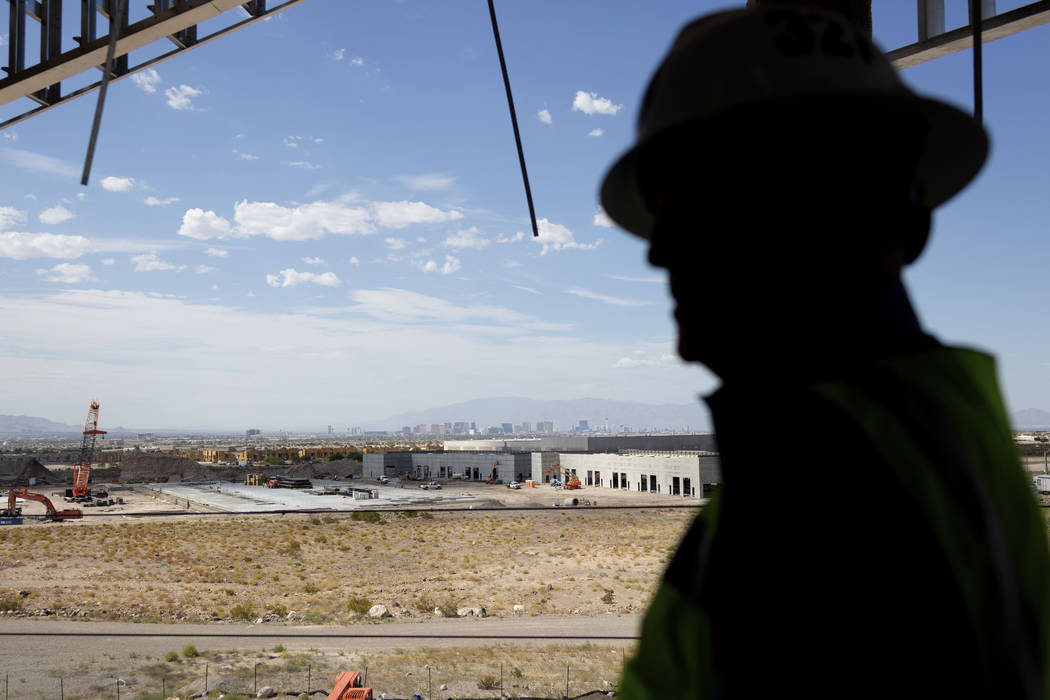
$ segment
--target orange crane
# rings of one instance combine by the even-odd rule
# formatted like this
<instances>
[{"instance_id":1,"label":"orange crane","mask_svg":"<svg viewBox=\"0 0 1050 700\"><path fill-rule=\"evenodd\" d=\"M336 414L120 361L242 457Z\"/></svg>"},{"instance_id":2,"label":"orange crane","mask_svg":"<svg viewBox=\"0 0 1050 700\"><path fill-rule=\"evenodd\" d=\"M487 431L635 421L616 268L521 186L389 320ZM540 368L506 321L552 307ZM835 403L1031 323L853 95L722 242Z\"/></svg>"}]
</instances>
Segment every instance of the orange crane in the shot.
<instances>
[{"instance_id":1,"label":"orange crane","mask_svg":"<svg viewBox=\"0 0 1050 700\"><path fill-rule=\"evenodd\" d=\"M88 487L91 465L96 454L96 440L99 435L105 435L107 431L98 430L99 404L96 400L90 404L83 434L82 445L77 462L73 466L73 487L72 494L74 499L90 499L90 493Z\"/></svg>"},{"instance_id":2,"label":"orange crane","mask_svg":"<svg viewBox=\"0 0 1050 700\"><path fill-rule=\"evenodd\" d=\"M45 518L50 521L60 521L83 518L83 512L78 509L66 509L58 511L47 497L41 494L30 492L24 487L19 489L13 488L8 491L8 514L12 517L18 516L19 512L16 506L17 498L39 502L43 504L46 510Z\"/></svg>"},{"instance_id":3,"label":"orange crane","mask_svg":"<svg viewBox=\"0 0 1050 700\"><path fill-rule=\"evenodd\" d=\"M373 694L371 688L362 687L362 677L360 671L342 671L337 678L332 692L328 695L327 700L373 700Z\"/></svg>"}]
</instances>

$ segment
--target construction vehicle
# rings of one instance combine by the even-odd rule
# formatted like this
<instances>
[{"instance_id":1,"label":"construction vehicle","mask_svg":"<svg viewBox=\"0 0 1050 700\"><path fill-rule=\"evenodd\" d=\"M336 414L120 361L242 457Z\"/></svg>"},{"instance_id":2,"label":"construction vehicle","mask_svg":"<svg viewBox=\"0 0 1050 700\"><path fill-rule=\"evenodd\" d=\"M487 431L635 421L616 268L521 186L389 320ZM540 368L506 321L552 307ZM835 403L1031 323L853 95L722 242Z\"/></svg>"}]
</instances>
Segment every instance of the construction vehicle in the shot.
<instances>
[{"instance_id":1,"label":"construction vehicle","mask_svg":"<svg viewBox=\"0 0 1050 700\"><path fill-rule=\"evenodd\" d=\"M8 492L8 507L0 516L9 517L19 517L22 509L17 507L17 499L29 500L42 503L46 510L45 519L53 522L83 518L83 512L78 509L65 509L60 511L56 509L50 499L43 495L29 491L24 487L19 489L13 488Z\"/></svg>"},{"instance_id":2,"label":"construction vehicle","mask_svg":"<svg viewBox=\"0 0 1050 700\"><path fill-rule=\"evenodd\" d=\"M96 440L99 435L105 435L107 431L98 430L99 404L96 400L90 404L83 434L82 445L77 461L73 466L73 481L72 498L75 502L92 501L92 495L88 487L91 465L96 455Z\"/></svg>"},{"instance_id":3,"label":"construction vehicle","mask_svg":"<svg viewBox=\"0 0 1050 700\"><path fill-rule=\"evenodd\" d=\"M327 700L373 700L373 693L371 688L363 687L363 677L359 671L342 671L337 678L332 692L327 696Z\"/></svg>"},{"instance_id":4,"label":"construction vehicle","mask_svg":"<svg viewBox=\"0 0 1050 700\"><path fill-rule=\"evenodd\" d=\"M491 471L490 476L485 479L485 483L491 484L495 483L499 483L502 481L498 477L498 467L500 466L501 462L497 460L494 463Z\"/></svg>"},{"instance_id":5,"label":"construction vehicle","mask_svg":"<svg viewBox=\"0 0 1050 700\"><path fill-rule=\"evenodd\" d=\"M548 475L553 475L551 482L555 488L561 488L567 490L576 490L582 488L582 483L576 474L575 470L564 468L558 463L553 463L546 471Z\"/></svg>"}]
</instances>

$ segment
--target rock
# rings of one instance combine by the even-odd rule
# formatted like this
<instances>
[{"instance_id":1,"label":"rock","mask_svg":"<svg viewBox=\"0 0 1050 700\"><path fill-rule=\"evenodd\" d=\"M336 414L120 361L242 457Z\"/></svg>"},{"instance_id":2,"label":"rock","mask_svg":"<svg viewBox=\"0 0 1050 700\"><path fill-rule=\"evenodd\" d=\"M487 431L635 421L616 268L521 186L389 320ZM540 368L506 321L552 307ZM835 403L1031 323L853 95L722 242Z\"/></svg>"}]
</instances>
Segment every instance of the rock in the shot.
<instances>
[{"instance_id":1,"label":"rock","mask_svg":"<svg viewBox=\"0 0 1050 700\"><path fill-rule=\"evenodd\" d=\"M221 670L233 670L233 666L228 664L226 664L221 666Z\"/></svg>"},{"instance_id":2,"label":"rock","mask_svg":"<svg viewBox=\"0 0 1050 700\"><path fill-rule=\"evenodd\" d=\"M390 617L391 615L386 606L381 604L378 604L371 607L368 612L368 615L373 618L381 618Z\"/></svg>"},{"instance_id":3,"label":"rock","mask_svg":"<svg viewBox=\"0 0 1050 700\"><path fill-rule=\"evenodd\" d=\"M446 684L442 684L439 686L439 690L446 691L448 690L448 685Z\"/></svg>"},{"instance_id":4,"label":"rock","mask_svg":"<svg viewBox=\"0 0 1050 700\"><path fill-rule=\"evenodd\" d=\"M269 698L276 697L277 693L271 686L265 686L257 691L255 698Z\"/></svg>"},{"instance_id":5,"label":"rock","mask_svg":"<svg viewBox=\"0 0 1050 700\"><path fill-rule=\"evenodd\" d=\"M286 619L288 621L294 620L296 616L296 611L292 610L287 614Z\"/></svg>"},{"instance_id":6,"label":"rock","mask_svg":"<svg viewBox=\"0 0 1050 700\"><path fill-rule=\"evenodd\" d=\"M513 607L513 612L517 614L522 614L526 611L524 606L519 604L515 604Z\"/></svg>"},{"instance_id":7,"label":"rock","mask_svg":"<svg viewBox=\"0 0 1050 700\"><path fill-rule=\"evenodd\" d=\"M435 607L433 611L434 616L437 617L443 617L443 614L440 608L436 607Z\"/></svg>"},{"instance_id":8,"label":"rock","mask_svg":"<svg viewBox=\"0 0 1050 700\"><path fill-rule=\"evenodd\" d=\"M467 607L457 608L457 617L464 617L473 616L473 612L472 608Z\"/></svg>"},{"instance_id":9,"label":"rock","mask_svg":"<svg viewBox=\"0 0 1050 700\"><path fill-rule=\"evenodd\" d=\"M481 617L482 618L487 617L487 610L483 607L476 607L472 609L473 615L477 617Z\"/></svg>"},{"instance_id":10,"label":"rock","mask_svg":"<svg viewBox=\"0 0 1050 700\"><path fill-rule=\"evenodd\" d=\"M260 617L256 619L254 624L258 625L259 624L263 624L264 620L262 617Z\"/></svg>"}]
</instances>

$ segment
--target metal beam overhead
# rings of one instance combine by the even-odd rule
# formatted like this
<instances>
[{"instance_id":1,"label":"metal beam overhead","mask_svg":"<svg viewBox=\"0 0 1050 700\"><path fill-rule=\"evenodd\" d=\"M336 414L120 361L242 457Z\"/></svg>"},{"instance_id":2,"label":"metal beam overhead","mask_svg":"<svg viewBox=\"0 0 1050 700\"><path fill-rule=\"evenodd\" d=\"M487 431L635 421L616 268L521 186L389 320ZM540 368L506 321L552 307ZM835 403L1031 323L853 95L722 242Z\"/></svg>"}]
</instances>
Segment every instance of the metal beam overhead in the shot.
<instances>
[{"instance_id":1,"label":"metal beam overhead","mask_svg":"<svg viewBox=\"0 0 1050 700\"><path fill-rule=\"evenodd\" d=\"M117 46L117 53L125 55L130 51L176 33L228 10L244 5L244 0L167 0L168 9L129 26L127 31L136 35L127 37L122 30ZM59 81L89 69L99 67L104 62L109 38L102 36L64 53L56 58L26 69L20 80L9 77L0 81L0 106ZM205 44L301 3L306 0L285 0L269 9L264 9L262 14L251 16L198 39L191 45L174 49L129 68L126 72L111 77L110 83L116 82L194 48ZM99 81L0 123L0 130L4 129L57 106L98 90L101 85ZM92 8L91 17L99 0L82 0L82 9ZM190 9L181 10L170 5L180 2ZM88 24L82 14L82 30ZM166 0L155 0L159 4Z\"/></svg>"},{"instance_id":2,"label":"metal beam overhead","mask_svg":"<svg viewBox=\"0 0 1050 700\"><path fill-rule=\"evenodd\" d=\"M87 70L101 66L104 62L108 46L108 36L97 36L96 13L106 16L115 14L116 0L81 0L81 35L77 37L78 47L42 58L36 65L25 67L25 19L29 5L33 0L9 0L11 12L8 76L0 81L0 105L41 92ZM127 64L127 54L160 39L170 38L177 44L176 53L298 4L304 0L287 0L266 11L264 2L247 3L260 13L203 38L197 36L196 25L218 16L229 10L246 6L244 0L156 0L151 16L129 25L130 7L128 14L116 20L122 23L112 78L118 78L144 68L146 63L131 69ZM56 13L51 18L58 17L56 24L60 30L60 16ZM174 53L168 53L158 59L163 61ZM55 2L50 8L61 7L62 2ZM64 97L55 96L57 101L66 101ZM78 90L75 95L84 94L84 90Z\"/></svg>"},{"instance_id":3,"label":"metal beam overhead","mask_svg":"<svg viewBox=\"0 0 1050 700\"><path fill-rule=\"evenodd\" d=\"M941 33L923 38L922 34L923 28L932 29L929 15L924 16L924 11L939 2L943 6L941 0L919 0L920 35L918 42L888 52L887 56L899 70L974 47L973 30L969 24L947 32L943 32L943 11L941 15ZM1050 0L1040 0L1000 14L995 14L995 0L979 0L982 5L982 17L981 28L982 44L1050 23Z\"/></svg>"}]
</instances>

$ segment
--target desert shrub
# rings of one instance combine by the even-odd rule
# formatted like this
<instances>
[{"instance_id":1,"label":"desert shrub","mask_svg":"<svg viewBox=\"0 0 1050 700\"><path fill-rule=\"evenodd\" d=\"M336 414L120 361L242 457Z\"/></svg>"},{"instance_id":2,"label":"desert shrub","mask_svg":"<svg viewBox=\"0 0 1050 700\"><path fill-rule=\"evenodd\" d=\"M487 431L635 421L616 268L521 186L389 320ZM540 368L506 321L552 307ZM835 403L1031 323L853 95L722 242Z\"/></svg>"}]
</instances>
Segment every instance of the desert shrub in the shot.
<instances>
[{"instance_id":1,"label":"desert shrub","mask_svg":"<svg viewBox=\"0 0 1050 700\"><path fill-rule=\"evenodd\" d=\"M280 604L271 604L266 607L266 612L269 614L275 615L283 618L287 617L289 610L286 605Z\"/></svg>"},{"instance_id":2,"label":"desert shrub","mask_svg":"<svg viewBox=\"0 0 1050 700\"><path fill-rule=\"evenodd\" d=\"M422 519L433 519L433 515L430 513L426 511L421 511L418 516Z\"/></svg>"},{"instance_id":3,"label":"desert shrub","mask_svg":"<svg viewBox=\"0 0 1050 700\"><path fill-rule=\"evenodd\" d=\"M230 609L229 616L234 619L240 619L249 620L256 617L254 609L247 603L239 604Z\"/></svg>"},{"instance_id":4,"label":"desert shrub","mask_svg":"<svg viewBox=\"0 0 1050 700\"><path fill-rule=\"evenodd\" d=\"M10 593L0 596L0 612L15 611L22 609L22 600L20 596L14 593Z\"/></svg>"},{"instance_id":5,"label":"desert shrub","mask_svg":"<svg viewBox=\"0 0 1050 700\"><path fill-rule=\"evenodd\" d=\"M416 511L400 511L399 515L403 518L414 518L418 515Z\"/></svg>"},{"instance_id":6,"label":"desert shrub","mask_svg":"<svg viewBox=\"0 0 1050 700\"><path fill-rule=\"evenodd\" d=\"M457 617L458 602L450 595L441 603L437 606L440 610L443 616L448 617Z\"/></svg>"},{"instance_id":7,"label":"desert shrub","mask_svg":"<svg viewBox=\"0 0 1050 700\"><path fill-rule=\"evenodd\" d=\"M430 614L437 607L437 603L427 594L422 594L415 602L416 609L420 612Z\"/></svg>"},{"instance_id":8,"label":"desert shrub","mask_svg":"<svg viewBox=\"0 0 1050 700\"><path fill-rule=\"evenodd\" d=\"M610 589L604 589L604 594L601 599L602 603L611 604L614 602L614 591Z\"/></svg>"},{"instance_id":9,"label":"desert shrub","mask_svg":"<svg viewBox=\"0 0 1050 700\"><path fill-rule=\"evenodd\" d=\"M510 674L511 678L520 679L523 677L523 674L519 667L512 667Z\"/></svg>"},{"instance_id":10,"label":"desert shrub","mask_svg":"<svg viewBox=\"0 0 1050 700\"><path fill-rule=\"evenodd\" d=\"M285 651L285 648L283 644L277 644L271 649L275 653L281 653Z\"/></svg>"},{"instance_id":11,"label":"desert shrub","mask_svg":"<svg viewBox=\"0 0 1050 700\"><path fill-rule=\"evenodd\" d=\"M498 677L491 675L487 675L480 678L477 683L478 688L484 690L490 690L499 689L500 685Z\"/></svg>"},{"instance_id":12,"label":"desert shrub","mask_svg":"<svg viewBox=\"0 0 1050 700\"><path fill-rule=\"evenodd\" d=\"M382 517L377 511L354 511L349 518L353 521L361 522L378 523L382 522Z\"/></svg>"},{"instance_id":13,"label":"desert shrub","mask_svg":"<svg viewBox=\"0 0 1050 700\"><path fill-rule=\"evenodd\" d=\"M182 650L182 656L186 658L195 658L200 655L198 650L194 644L189 644L184 646Z\"/></svg>"},{"instance_id":14,"label":"desert shrub","mask_svg":"<svg viewBox=\"0 0 1050 700\"><path fill-rule=\"evenodd\" d=\"M361 596L351 596L344 604L347 610L356 614L366 614L372 606L371 600Z\"/></svg>"},{"instance_id":15,"label":"desert shrub","mask_svg":"<svg viewBox=\"0 0 1050 700\"><path fill-rule=\"evenodd\" d=\"M308 583L303 588L304 592L308 594L312 594L318 592L318 587L312 583Z\"/></svg>"},{"instance_id":16,"label":"desert shrub","mask_svg":"<svg viewBox=\"0 0 1050 700\"><path fill-rule=\"evenodd\" d=\"M164 659L166 662L173 663L177 663L180 658L179 653L175 651L170 651L165 654Z\"/></svg>"}]
</instances>

